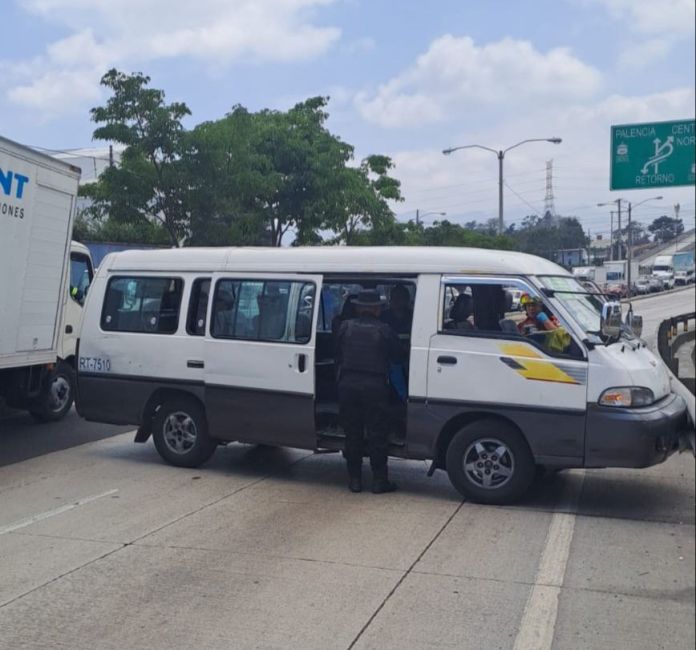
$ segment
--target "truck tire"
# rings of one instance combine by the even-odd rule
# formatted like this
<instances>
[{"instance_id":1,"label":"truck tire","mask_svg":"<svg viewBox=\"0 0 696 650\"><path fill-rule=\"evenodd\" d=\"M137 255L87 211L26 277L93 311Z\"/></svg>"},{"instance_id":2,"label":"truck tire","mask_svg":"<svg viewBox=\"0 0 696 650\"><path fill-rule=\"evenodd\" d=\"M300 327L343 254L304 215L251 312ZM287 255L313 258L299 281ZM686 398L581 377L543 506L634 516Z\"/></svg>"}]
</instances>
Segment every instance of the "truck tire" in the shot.
<instances>
[{"instance_id":1,"label":"truck tire","mask_svg":"<svg viewBox=\"0 0 696 650\"><path fill-rule=\"evenodd\" d=\"M519 500L527 491L535 478L536 469L533 456L525 439L512 425L493 419L487 419L474 422L462 428L452 439L447 449L446 458L446 467L450 480L454 486L466 499L485 504L506 504Z\"/></svg>"},{"instance_id":2,"label":"truck tire","mask_svg":"<svg viewBox=\"0 0 696 650\"><path fill-rule=\"evenodd\" d=\"M73 405L75 392L75 374L73 369L67 362L59 362L46 378L40 394L32 403L29 410L31 414L37 421L46 422L57 421L63 418Z\"/></svg>"},{"instance_id":3,"label":"truck tire","mask_svg":"<svg viewBox=\"0 0 696 650\"><path fill-rule=\"evenodd\" d=\"M196 467L206 462L213 454L217 446L217 442L208 436L207 423L203 408L193 399L183 398L164 402L155 415L152 428L154 444L161 457L172 465L183 467Z\"/></svg>"}]
</instances>

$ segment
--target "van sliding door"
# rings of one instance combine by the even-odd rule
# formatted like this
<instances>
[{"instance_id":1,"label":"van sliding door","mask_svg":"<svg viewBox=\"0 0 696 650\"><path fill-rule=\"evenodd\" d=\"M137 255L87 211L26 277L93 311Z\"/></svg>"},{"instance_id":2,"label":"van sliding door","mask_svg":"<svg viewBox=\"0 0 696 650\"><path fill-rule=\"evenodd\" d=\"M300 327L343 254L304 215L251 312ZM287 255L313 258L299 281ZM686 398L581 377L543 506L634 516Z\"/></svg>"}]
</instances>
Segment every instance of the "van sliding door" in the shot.
<instances>
[{"instance_id":1,"label":"van sliding door","mask_svg":"<svg viewBox=\"0 0 696 650\"><path fill-rule=\"evenodd\" d=\"M211 436L222 439L290 446L312 449L316 444L314 416L316 306L321 289L321 276L292 274L242 274L220 273L214 276L209 312L209 325L204 348L205 402Z\"/></svg>"}]
</instances>

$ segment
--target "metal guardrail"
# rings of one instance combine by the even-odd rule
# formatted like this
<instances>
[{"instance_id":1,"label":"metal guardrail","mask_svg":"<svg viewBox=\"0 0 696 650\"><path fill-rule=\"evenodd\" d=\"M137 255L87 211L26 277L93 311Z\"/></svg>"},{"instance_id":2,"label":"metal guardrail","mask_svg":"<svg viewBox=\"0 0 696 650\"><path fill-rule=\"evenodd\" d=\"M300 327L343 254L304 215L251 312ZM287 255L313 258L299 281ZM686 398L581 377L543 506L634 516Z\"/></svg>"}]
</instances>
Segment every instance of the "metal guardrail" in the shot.
<instances>
[{"instance_id":1,"label":"metal guardrail","mask_svg":"<svg viewBox=\"0 0 696 650\"><path fill-rule=\"evenodd\" d=\"M663 320L658 329L657 340L658 352L675 376L679 378L679 359L675 356L680 347L685 343L693 339L696 335L696 312L690 312ZM679 379L694 393L694 383L693 379L687 382ZM681 333L678 329L682 326Z\"/></svg>"}]
</instances>

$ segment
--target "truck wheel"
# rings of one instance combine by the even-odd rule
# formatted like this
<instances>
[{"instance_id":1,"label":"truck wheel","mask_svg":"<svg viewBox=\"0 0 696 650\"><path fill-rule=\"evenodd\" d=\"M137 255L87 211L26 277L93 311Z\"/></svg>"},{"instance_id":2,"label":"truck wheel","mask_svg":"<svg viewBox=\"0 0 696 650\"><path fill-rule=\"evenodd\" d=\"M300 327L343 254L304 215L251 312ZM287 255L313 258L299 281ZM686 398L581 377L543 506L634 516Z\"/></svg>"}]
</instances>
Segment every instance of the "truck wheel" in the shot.
<instances>
[{"instance_id":1,"label":"truck wheel","mask_svg":"<svg viewBox=\"0 0 696 650\"><path fill-rule=\"evenodd\" d=\"M182 398L165 402L156 413L153 423L153 439L156 448L162 458L173 465L183 467L196 467L207 461L213 454L217 446L217 442L208 436L206 419L204 411L198 403L191 399Z\"/></svg>"},{"instance_id":2,"label":"truck wheel","mask_svg":"<svg viewBox=\"0 0 696 650\"><path fill-rule=\"evenodd\" d=\"M71 408L74 400L75 388L75 373L71 366L64 362L59 362L54 369L46 378L41 393L31 405L30 412L36 420L45 422L61 420Z\"/></svg>"},{"instance_id":3,"label":"truck wheel","mask_svg":"<svg viewBox=\"0 0 696 650\"><path fill-rule=\"evenodd\" d=\"M456 489L467 499L483 504L506 504L520 499L529 488L535 476L536 470L532 454L522 435L512 426L496 420L480 420L464 427L454 436L449 445L446 456L446 467L450 480Z\"/></svg>"}]
</instances>

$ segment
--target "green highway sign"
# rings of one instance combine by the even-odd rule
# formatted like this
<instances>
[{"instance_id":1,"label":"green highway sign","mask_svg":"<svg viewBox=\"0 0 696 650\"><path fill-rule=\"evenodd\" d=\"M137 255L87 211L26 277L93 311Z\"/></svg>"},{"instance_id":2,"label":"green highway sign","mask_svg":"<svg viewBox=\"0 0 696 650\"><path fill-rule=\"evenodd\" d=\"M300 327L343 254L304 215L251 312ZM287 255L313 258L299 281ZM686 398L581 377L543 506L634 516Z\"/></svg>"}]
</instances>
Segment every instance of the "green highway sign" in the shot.
<instances>
[{"instance_id":1,"label":"green highway sign","mask_svg":"<svg viewBox=\"0 0 696 650\"><path fill-rule=\"evenodd\" d=\"M695 120L685 120L640 124L616 125L611 126L611 190L642 189L689 185L694 185L696 177L696 141Z\"/></svg>"}]
</instances>

